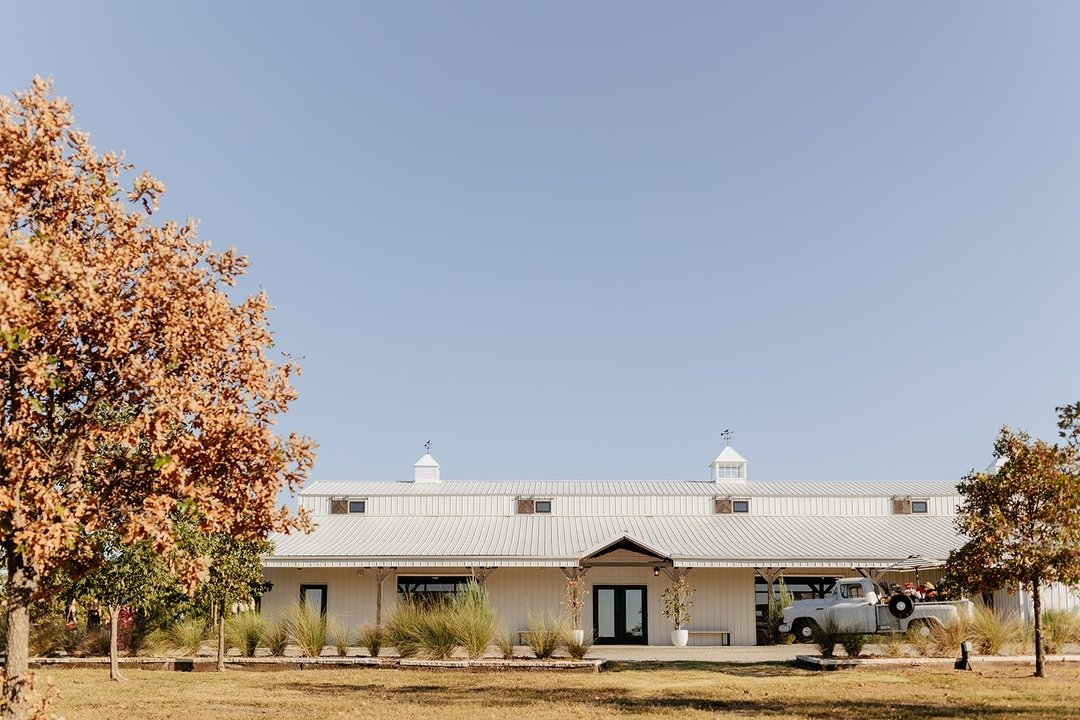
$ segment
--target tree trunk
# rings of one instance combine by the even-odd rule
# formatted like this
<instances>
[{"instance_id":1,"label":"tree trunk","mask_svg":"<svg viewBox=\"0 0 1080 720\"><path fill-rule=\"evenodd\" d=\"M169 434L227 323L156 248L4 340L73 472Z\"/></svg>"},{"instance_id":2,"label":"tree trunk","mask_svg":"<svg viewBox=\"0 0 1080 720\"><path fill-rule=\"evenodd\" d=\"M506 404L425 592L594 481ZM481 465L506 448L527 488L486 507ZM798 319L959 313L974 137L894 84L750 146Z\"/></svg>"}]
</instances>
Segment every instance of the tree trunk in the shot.
<instances>
[{"instance_id":1,"label":"tree trunk","mask_svg":"<svg viewBox=\"0 0 1080 720\"><path fill-rule=\"evenodd\" d=\"M1034 618L1035 650L1035 677L1045 677L1042 637L1041 609L1040 578L1037 572L1032 583L1032 594Z\"/></svg>"},{"instance_id":2,"label":"tree trunk","mask_svg":"<svg viewBox=\"0 0 1080 720\"><path fill-rule=\"evenodd\" d=\"M21 554L10 546L5 548L8 557L7 616L8 625L4 671L3 701L0 705L0 718L6 720L23 717L27 706L29 690L32 684L32 676L29 672L29 608L35 581L34 573L26 567Z\"/></svg>"},{"instance_id":3,"label":"tree trunk","mask_svg":"<svg viewBox=\"0 0 1080 720\"><path fill-rule=\"evenodd\" d=\"M110 619L110 680L115 681L121 681L126 680L120 672L118 660L118 637L120 605L109 605Z\"/></svg>"},{"instance_id":4,"label":"tree trunk","mask_svg":"<svg viewBox=\"0 0 1080 720\"><path fill-rule=\"evenodd\" d=\"M226 619L225 604L225 600L222 600L218 621L217 654L217 671L224 671L225 667L225 625Z\"/></svg>"}]
</instances>

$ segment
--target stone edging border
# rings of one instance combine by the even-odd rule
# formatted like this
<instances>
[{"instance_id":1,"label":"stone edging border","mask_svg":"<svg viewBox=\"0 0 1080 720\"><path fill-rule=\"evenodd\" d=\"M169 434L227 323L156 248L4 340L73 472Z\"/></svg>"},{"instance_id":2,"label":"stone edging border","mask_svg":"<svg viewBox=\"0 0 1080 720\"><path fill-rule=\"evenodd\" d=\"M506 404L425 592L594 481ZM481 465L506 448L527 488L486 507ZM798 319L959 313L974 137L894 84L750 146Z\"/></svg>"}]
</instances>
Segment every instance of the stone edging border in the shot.
<instances>
[{"instance_id":1,"label":"stone edging border","mask_svg":"<svg viewBox=\"0 0 1080 720\"><path fill-rule=\"evenodd\" d=\"M433 660L408 658L326 657L243 658L231 657L225 660L225 669L232 670L263 671L361 668L445 670L463 670L477 672L528 671L585 672L599 673L607 662L603 659L568 660L504 659L467 659ZM117 660L122 668L190 672L217 671L217 660L211 657L179 658L123 657ZM108 668L110 661L108 657L94 657L82 658L65 657L61 658L35 658L30 661L31 669Z\"/></svg>"},{"instance_id":2,"label":"stone edging border","mask_svg":"<svg viewBox=\"0 0 1080 720\"><path fill-rule=\"evenodd\" d=\"M829 670L852 669L860 667L918 666L923 665L955 664L957 658L915 657L885 658L824 658L814 655L798 655L795 662L802 667L817 670ZM1015 656L972 656L968 659L972 662L1035 664L1035 655ZM1048 663L1053 662L1080 662L1080 655L1046 655L1043 660Z\"/></svg>"}]
</instances>

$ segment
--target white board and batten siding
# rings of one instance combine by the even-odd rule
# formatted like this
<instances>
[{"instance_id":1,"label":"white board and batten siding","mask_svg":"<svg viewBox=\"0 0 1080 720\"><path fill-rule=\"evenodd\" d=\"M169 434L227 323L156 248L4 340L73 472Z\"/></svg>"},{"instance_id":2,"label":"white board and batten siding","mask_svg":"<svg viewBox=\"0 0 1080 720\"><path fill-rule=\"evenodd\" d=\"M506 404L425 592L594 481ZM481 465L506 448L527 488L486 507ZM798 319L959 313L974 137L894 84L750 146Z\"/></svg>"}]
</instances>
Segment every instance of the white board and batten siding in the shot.
<instances>
[{"instance_id":1,"label":"white board and batten siding","mask_svg":"<svg viewBox=\"0 0 1080 720\"><path fill-rule=\"evenodd\" d=\"M665 571L655 576L653 567L688 569L696 591L689 630L730 632L732 645L756 643L755 567L786 568L790 575L854 576L857 568L881 568L916 553L939 558L961 544L952 523L960 499L952 482L781 482L731 481L499 482L441 481L435 460L426 455L417 466L416 482L319 482L300 493L299 506L311 512L316 528L310 536L277 537L276 553L265 558L266 576L275 585L261 605L267 613L279 612L298 598L301 584L327 585L327 612L352 628L375 621L375 580L369 567L398 568L383 584L383 620L397 603L397 575L432 576L468 575L472 567L485 568L487 587L500 622L511 632L526 628L530 613L561 613L565 578L561 568L588 567L582 629L592 631L594 586L642 586L646 587L648 642L655 645L669 645L671 622L662 616L661 594L670 583ZM331 514L332 499L365 499L364 514ZM550 500L550 514L518 514L518 499ZM926 501L926 513L893 514L896 498ZM749 500L749 513L717 513L717 499ZM607 550L628 542L640 552L636 562L622 562ZM717 644L718 636L691 636L692 643ZM1074 594L1060 600L1074 603Z\"/></svg>"}]
</instances>

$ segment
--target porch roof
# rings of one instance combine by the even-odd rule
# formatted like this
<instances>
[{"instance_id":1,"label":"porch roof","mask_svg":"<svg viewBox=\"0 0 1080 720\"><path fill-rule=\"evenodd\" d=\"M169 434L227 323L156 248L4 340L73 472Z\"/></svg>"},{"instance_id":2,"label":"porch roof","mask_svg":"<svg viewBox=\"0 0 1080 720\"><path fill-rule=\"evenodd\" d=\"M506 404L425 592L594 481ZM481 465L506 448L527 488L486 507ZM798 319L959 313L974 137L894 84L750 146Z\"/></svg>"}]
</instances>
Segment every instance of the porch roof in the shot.
<instances>
[{"instance_id":1,"label":"porch roof","mask_svg":"<svg viewBox=\"0 0 1080 720\"><path fill-rule=\"evenodd\" d=\"M575 566L597 550L624 537L650 549L679 567L743 567L766 566L805 567L886 567L916 553L939 560L961 544L950 516L730 516L477 516L473 517L327 516L319 518L317 530L307 535L275 536L275 553L263 559L266 567L350 567Z\"/></svg>"}]
</instances>

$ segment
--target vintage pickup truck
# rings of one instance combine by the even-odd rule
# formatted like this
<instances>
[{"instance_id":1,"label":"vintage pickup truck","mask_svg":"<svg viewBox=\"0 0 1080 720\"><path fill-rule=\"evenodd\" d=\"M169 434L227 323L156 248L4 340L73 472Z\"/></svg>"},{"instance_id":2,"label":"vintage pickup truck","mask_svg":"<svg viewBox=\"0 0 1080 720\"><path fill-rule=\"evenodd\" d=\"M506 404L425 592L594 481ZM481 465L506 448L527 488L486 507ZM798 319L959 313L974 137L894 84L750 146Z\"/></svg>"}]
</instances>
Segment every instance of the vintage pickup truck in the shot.
<instances>
[{"instance_id":1,"label":"vintage pickup truck","mask_svg":"<svg viewBox=\"0 0 1080 720\"><path fill-rule=\"evenodd\" d=\"M830 593L822 599L798 600L784 610L784 623L779 627L780 631L793 633L799 641L810 641L815 625L821 625L830 614L840 627L849 632L874 633L904 632L914 628L927 635L935 624L947 627L954 625L963 618L970 619L974 611L974 605L968 600L941 602L918 602L904 594L893 595L886 603L882 603L874 582L864 577L838 580Z\"/></svg>"}]
</instances>

